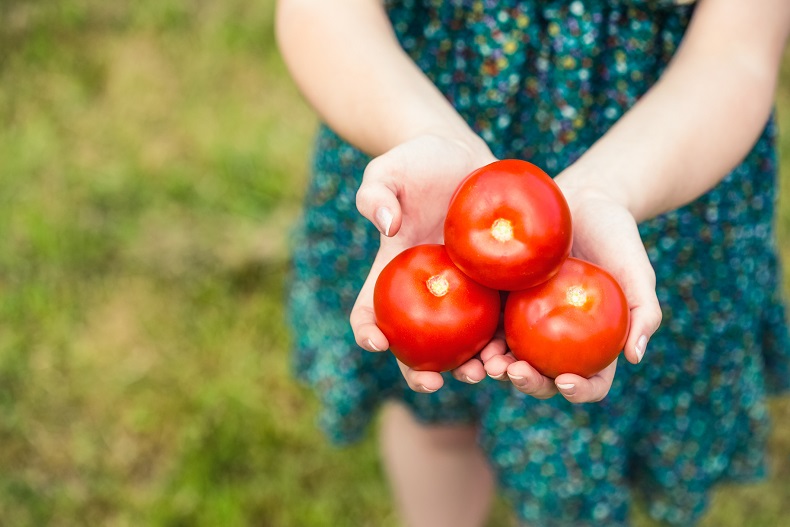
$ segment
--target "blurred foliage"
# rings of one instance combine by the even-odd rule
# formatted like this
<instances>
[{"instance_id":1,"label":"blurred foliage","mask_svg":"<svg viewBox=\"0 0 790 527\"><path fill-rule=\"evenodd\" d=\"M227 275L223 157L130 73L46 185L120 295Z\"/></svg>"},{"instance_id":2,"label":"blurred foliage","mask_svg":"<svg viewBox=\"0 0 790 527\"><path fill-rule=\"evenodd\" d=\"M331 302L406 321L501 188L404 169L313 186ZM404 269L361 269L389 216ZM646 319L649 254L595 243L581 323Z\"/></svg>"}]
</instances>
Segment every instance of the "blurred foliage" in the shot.
<instances>
[{"instance_id":1,"label":"blurred foliage","mask_svg":"<svg viewBox=\"0 0 790 527\"><path fill-rule=\"evenodd\" d=\"M298 96L273 45L273 0L103 2L98 0L3 0L0 4L0 442L0 520L3 525L140 525L383 526L396 524L372 436L353 448L332 449L313 426L317 403L291 376L282 300L288 257L288 238L305 184L314 117ZM723 489L717 496L706 525L778 525L790 515L790 404L782 399L771 406L778 426L772 438L773 474L768 483ZM782 136L785 197L779 220L785 261L789 261L790 203L786 196L790 174L790 133ZM779 97L782 128L790 128L790 61ZM491 525L510 525L504 506L497 508Z\"/></svg>"}]
</instances>

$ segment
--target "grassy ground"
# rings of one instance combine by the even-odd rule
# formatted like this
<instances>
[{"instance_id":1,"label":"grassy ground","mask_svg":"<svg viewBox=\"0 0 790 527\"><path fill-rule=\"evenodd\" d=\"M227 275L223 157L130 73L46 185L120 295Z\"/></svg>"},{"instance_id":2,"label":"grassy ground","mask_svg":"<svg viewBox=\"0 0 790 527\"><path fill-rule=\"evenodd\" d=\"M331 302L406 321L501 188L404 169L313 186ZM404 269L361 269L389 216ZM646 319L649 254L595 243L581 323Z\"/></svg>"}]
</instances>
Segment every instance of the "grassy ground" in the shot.
<instances>
[{"instance_id":1,"label":"grassy ground","mask_svg":"<svg viewBox=\"0 0 790 527\"><path fill-rule=\"evenodd\" d=\"M313 427L316 402L290 379L281 296L287 257L285 242L305 184L309 139L315 120L289 82L273 44L271 0L104 2L97 0L4 0L0 7L0 483L0 525L130 525L395 526L372 438L345 450L331 449ZM718 495L705 525L777 525L790 515L790 402L781 399L771 406L777 422L772 442L774 472L769 482L754 486L723 489ZM780 219L785 260L790 262L790 200L785 197ZM784 129L790 129L790 76L786 75L780 99ZM790 188L790 133L783 138L785 189ZM490 525L510 524L501 506Z\"/></svg>"}]
</instances>

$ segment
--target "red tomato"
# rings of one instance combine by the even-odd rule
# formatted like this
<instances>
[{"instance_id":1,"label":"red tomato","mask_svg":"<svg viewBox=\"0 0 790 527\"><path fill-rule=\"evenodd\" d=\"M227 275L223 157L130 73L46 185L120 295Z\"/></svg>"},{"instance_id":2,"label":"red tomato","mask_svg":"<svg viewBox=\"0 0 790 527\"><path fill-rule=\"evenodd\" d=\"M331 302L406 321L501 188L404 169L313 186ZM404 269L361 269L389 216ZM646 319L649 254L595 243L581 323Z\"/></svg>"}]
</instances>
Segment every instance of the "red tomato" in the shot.
<instances>
[{"instance_id":1,"label":"red tomato","mask_svg":"<svg viewBox=\"0 0 790 527\"><path fill-rule=\"evenodd\" d=\"M505 306L505 332L508 345L516 358L526 361L545 376L553 378L563 373L573 373L587 378L599 372L611 363L624 347L629 326L629 309L624 293L614 278L604 270L590 263L574 258L568 258L557 275L550 280L534 288L510 293Z\"/></svg>"},{"instance_id":2,"label":"red tomato","mask_svg":"<svg viewBox=\"0 0 790 527\"><path fill-rule=\"evenodd\" d=\"M444 240L449 254L455 264L468 275L483 285L500 290L519 290L537 285L554 275L570 252L572 235L571 216L567 203L559 188L547 174L533 164L518 160L503 160L492 163L473 172L461 183L450 203L444 226Z\"/></svg>"},{"instance_id":3,"label":"red tomato","mask_svg":"<svg viewBox=\"0 0 790 527\"><path fill-rule=\"evenodd\" d=\"M374 289L374 308L378 326L388 339L392 353L405 364L417 370L444 371L456 368L472 357L490 341L497 327L500 314L500 299L499 292L477 284L465 275L452 263L443 245L421 245L405 250L394 258L381 272Z\"/></svg>"}]
</instances>

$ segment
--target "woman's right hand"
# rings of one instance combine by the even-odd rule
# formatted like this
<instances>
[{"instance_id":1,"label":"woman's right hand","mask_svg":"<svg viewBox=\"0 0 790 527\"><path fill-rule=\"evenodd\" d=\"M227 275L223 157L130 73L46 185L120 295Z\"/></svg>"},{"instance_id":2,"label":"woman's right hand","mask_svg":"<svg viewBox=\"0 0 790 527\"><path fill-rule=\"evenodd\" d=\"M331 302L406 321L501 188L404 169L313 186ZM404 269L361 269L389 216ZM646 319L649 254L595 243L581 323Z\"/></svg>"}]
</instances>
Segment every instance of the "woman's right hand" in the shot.
<instances>
[{"instance_id":1,"label":"woman's right hand","mask_svg":"<svg viewBox=\"0 0 790 527\"><path fill-rule=\"evenodd\" d=\"M361 214L373 222L382 234L380 248L351 313L350 320L357 344L368 351L383 351L389 348L387 338L377 326L373 305L373 290L380 272L394 257L407 248L426 243L443 243L443 226L449 202L460 182L472 171L496 160L484 142L476 136L465 139L450 138L435 134L424 134L414 138L373 159L366 169L357 196L357 206ZM429 393L438 390L443 384L441 373L414 370L399 362L404 378L414 391ZM454 378L464 382L477 383L487 376L482 363L478 358L474 358L453 371ZM496 338L482 351L490 353L504 352L504 339Z\"/></svg>"}]
</instances>

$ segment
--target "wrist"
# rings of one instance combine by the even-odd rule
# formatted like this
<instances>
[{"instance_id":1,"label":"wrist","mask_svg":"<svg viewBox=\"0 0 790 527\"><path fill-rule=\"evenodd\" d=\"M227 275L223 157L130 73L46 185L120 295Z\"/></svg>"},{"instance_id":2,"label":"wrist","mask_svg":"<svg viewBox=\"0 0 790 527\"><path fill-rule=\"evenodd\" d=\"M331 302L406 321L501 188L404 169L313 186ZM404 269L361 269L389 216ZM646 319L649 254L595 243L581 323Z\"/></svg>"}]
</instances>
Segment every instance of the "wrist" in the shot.
<instances>
[{"instance_id":1,"label":"wrist","mask_svg":"<svg viewBox=\"0 0 790 527\"><path fill-rule=\"evenodd\" d=\"M582 167L578 163L569 167L557 176L555 180L566 199L572 212L579 207L592 202L600 203L605 202L619 207L626 210L633 216L639 220L640 215L635 204L626 187L618 183L616 179L601 171L597 171Z\"/></svg>"},{"instance_id":2,"label":"wrist","mask_svg":"<svg viewBox=\"0 0 790 527\"><path fill-rule=\"evenodd\" d=\"M628 197L624 189L613 182L605 179L588 170L578 168L574 165L561 172L554 180L560 188L569 204L581 203L590 199L612 201L625 208L631 210L628 206Z\"/></svg>"}]
</instances>

